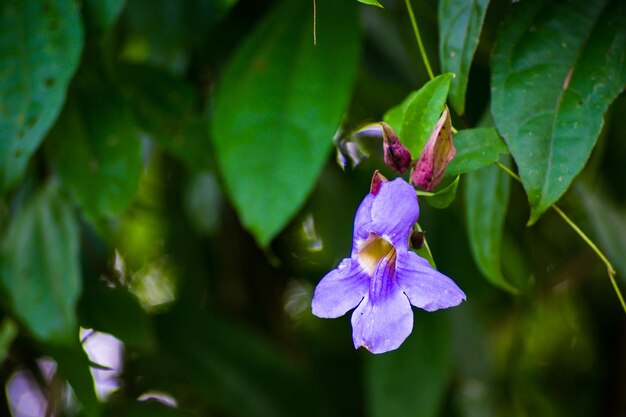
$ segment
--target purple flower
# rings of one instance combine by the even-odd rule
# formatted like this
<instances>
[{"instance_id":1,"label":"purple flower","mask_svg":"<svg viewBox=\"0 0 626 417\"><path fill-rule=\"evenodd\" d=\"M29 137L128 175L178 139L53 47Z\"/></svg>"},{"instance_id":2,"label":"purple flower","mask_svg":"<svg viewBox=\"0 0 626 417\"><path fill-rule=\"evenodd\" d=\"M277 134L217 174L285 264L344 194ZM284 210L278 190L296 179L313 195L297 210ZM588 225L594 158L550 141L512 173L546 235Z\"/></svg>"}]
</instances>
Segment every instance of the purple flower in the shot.
<instances>
[{"instance_id":1,"label":"purple flower","mask_svg":"<svg viewBox=\"0 0 626 417\"><path fill-rule=\"evenodd\" d=\"M373 353L381 353L397 349L412 331L413 321L412 305L430 311L456 306L466 299L465 295L452 280L431 267L429 262L408 249L408 239L419 213L419 206L414 188L399 177L392 181L385 181L365 197L356 213L351 257L345 259L322 279L316 288L312 303L312 313L321 318L336 318L356 307L352 315L353 339L355 348L364 347Z\"/></svg>"}]
</instances>

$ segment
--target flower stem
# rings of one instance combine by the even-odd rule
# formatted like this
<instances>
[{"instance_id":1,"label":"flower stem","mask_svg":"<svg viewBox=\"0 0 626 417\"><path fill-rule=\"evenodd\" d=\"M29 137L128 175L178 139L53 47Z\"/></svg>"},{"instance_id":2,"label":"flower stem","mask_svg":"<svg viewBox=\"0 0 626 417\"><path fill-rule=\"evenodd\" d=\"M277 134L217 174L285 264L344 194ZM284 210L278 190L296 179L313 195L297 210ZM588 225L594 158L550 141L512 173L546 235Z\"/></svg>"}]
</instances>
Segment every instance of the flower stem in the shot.
<instances>
[{"instance_id":1,"label":"flower stem","mask_svg":"<svg viewBox=\"0 0 626 417\"><path fill-rule=\"evenodd\" d=\"M555 204L550 206L582 239L597 255L604 264L605 264L609 278L623 310L626 314L626 303L617 283L615 279L616 271L607 257L598 247L580 228L571 218L564 213L562 209ZM519 176L500 162L496 162L497 166L513 178L519 182L522 182Z\"/></svg>"},{"instance_id":2,"label":"flower stem","mask_svg":"<svg viewBox=\"0 0 626 417\"><path fill-rule=\"evenodd\" d=\"M420 52L421 56L430 79L434 79L434 75L430 65L430 63L425 50L419 30L417 23L410 0L405 0L406 5L412 25L413 29Z\"/></svg>"},{"instance_id":3,"label":"flower stem","mask_svg":"<svg viewBox=\"0 0 626 417\"><path fill-rule=\"evenodd\" d=\"M313 0L313 38L314 46L318 45L317 44L317 9L316 0Z\"/></svg>"}]
</instances>

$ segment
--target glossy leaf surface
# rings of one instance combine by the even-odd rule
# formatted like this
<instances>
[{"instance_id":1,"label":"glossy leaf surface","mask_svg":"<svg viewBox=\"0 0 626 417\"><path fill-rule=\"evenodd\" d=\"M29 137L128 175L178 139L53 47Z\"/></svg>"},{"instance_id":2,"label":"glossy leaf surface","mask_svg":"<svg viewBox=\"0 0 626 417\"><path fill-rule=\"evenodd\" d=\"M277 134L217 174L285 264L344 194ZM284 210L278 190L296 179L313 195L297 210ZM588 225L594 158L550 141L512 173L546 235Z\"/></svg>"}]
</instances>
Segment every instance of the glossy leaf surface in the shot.
<instances>
[{"instance_id":1,"label":"glossy leaf surface","mask_svg":"<svg viewBox=\"0 0 626 417\"><path fill-rule=\"evenodd\" d=\"M515 292L515 288L504 279L501 269L501 252L504 223L508 205L510 189L510 179L507 174L494 165L471 172L466 175L465 198L465 213L468 235L473 257L479 269L491 283L505 290Z\"/></svg>"},{"instance_id":2,"label":"glossy leaf surface","mask_svg":"<svg viewBox=\"0 0 626 417\"><path fill-rule=\"evenodd\" d=\"M449 98L450 102L457 113L463 115L465 111L465 97L471 64L479 39L488 6L490 0L440 0L438 12L439 32L439 53L442 71L454 73L455 77L451 81Z\"/></svg>"},{"instance_id":3,"label":"glossy leaf surface","mask_svg":"<svg viewBox=\"0 0 626 417\"><path fill-rule=\"evenodd\" d=\"M590 1L581 0L565 3L537 0L515 3L509 20L503 24L493 56L492 83L492 112L498 130L507 143L516 163L531 206L530 224L534 223L548 207L560 198L586 163L602 126L604 112L626 84L626 4L622 1Z\"/></svg>"},{"instance_id":4,"label":"glossy leaf surface","mask_svg":"<svg viewBox=\"0 0 626 417\"><path fill-rule=\"evenodd\" d=\"M78 225L72 209L59 193L57 185L50 182L32 198L13 218L2 245L2 265L0 278L11 303L13 311L30 330L35 337L44 342L59 345L70 345L77 340L78 330L75 307L81 288L81 282L78 250L79 244L79 236Z\"/></svg>"},{"instance_id":5,"label":"glossy leaf surface","mask_svg":"<svg viewBox=\"0 0 626 417\"><path fill-rule=\"evenodd\" d=\"M334 135L340 123L350 96L358 62L359 46L357 7L351 2L318 2L317 31L317 46L313 45L310 25L311 15L310 1L283 1L268 15L235 54L225 71L217 94L212 122L212 133L217 157L228 193L244 226L251 231L261 246L266 246L299 209L310 192L329 153Z\"/></svg>"},{"instance_id":6,"label":"glossy leaf surface","mask_svg":"<svg viewBox=\"0 0 626 417\"><path fill-rule=\"evenodd\" d=\"M460 130L453 136L453 143L456 150L456 154L446 169L445 176L452 176L470 172L492 164L498 161L501 154L509 153L506 145L498 135L494 128L476 128Z\"/></svg>"},{"instance_id":7,"label":"glossy leaf surface","mask_svg":"<svg viewBox=\"0 0 626 417\"><path fill-rule=\"evenodd\" d=\"M68 84L78 65L83 45L83 33L77 2L73 0L60 0L51 2L40 0L27 1L10 0L0 3L0 192L4 192L15 185L23 176L31 157L56 119L63 105Z\"/></svg>"},{"instance_id":8,"label":"glossy leaf surface","mask_svg":"<svg viewBox=\"0 0 626 417\"><path fill-rule=\"evenodd\" d=\"M81 91L71 98L59 121L51 133L46 148L63 181L72 191L76 199L87 213L94 217L117 215L128 205L135 195L142 169L142 153L138 133L128 107L124 101L111 86L105 83L97 85L101 80L96 78L87 91Z\"/></svg>"},{"instance_id":9,"label":"glossy leaf surface","mask_svg":"<svg viewBox=\"0 0 626 417\"><path fill-rule=\"evenodd\" d=\"M386 112L383 118L385 122L392 126L398 135L400 140L409 150L415 160L419 157L444 108L453 74L443 74L428 82L418 90L411 93L403 102Z\"/></svg>"}]
</instances>

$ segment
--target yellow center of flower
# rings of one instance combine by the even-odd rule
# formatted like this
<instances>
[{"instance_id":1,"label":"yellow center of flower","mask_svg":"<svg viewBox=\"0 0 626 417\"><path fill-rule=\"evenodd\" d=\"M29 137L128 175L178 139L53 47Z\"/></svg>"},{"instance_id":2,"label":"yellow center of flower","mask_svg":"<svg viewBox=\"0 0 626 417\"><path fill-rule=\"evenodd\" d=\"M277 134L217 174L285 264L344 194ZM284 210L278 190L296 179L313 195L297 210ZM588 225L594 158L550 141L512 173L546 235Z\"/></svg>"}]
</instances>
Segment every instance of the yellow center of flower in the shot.
<instances>
[{"instance_id":1,"label":"yellow center of flower","mask_svg":"<svg viewBox=\"0 0 626 417\"><path fill-rule=\"evenodd\" d=\"M386 265L388 265L390 260L395 263L396 252L392 244L385 239L375 234L371 234L368 238L359 245L358 258L361 267L370 275L372 275L379 265L381 261Z\"/></svg>"}]
</instances>

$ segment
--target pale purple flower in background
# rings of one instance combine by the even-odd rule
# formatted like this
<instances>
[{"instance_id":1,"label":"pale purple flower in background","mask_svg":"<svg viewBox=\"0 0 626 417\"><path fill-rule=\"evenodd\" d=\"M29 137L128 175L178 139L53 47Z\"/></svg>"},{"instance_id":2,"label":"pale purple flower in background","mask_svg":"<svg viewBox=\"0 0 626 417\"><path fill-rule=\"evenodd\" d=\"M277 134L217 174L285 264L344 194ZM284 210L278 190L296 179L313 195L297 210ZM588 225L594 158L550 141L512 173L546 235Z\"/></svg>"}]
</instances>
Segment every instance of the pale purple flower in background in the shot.
<instances>
[{"instance_id":1,"label":"pale purple flower in background","mask_svg":"<svg viewBox=\"0 0 626 417\"><path fill-rule=\"evenodd\" d=\"M465 295L452 280L431 267L429 262L408 249L408 240L419 213L419 206L414 188L399 177L392 181L384 181L365 197L357 211L355 218L352 255L341 262L337 268L329 272L317 285L312 303L312 313L321 318L336 318L356 307L352 315L353 339L355 348L364 347L373 353L382 353L397 349L412 331L413 323L412 305L430 311L456 306L466 299Z\"/></svg>"}]
</instances>

